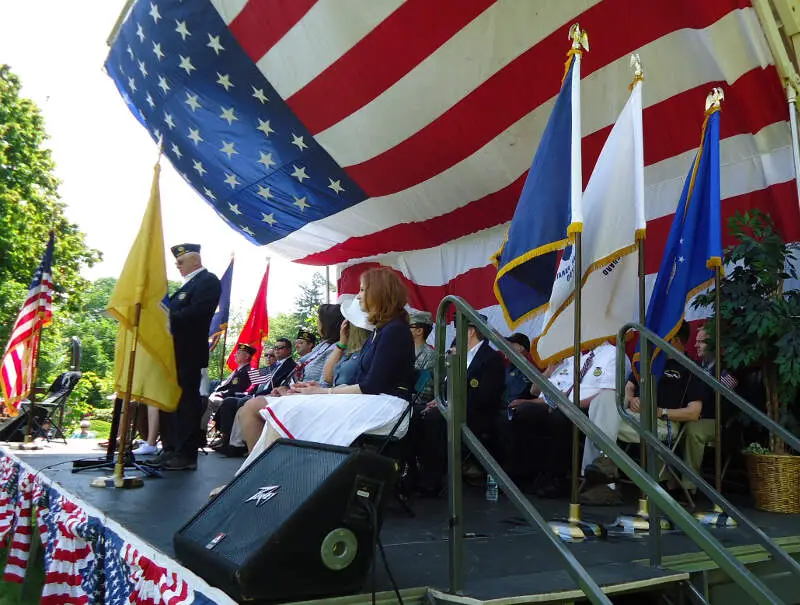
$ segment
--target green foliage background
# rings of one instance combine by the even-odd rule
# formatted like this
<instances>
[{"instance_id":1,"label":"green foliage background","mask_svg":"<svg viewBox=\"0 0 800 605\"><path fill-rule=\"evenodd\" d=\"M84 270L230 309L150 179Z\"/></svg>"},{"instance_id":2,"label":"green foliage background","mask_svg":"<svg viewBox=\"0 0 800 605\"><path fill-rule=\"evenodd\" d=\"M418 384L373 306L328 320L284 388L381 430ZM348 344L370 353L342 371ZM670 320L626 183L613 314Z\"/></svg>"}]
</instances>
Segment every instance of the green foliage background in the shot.
<instances>
[{"instance_id":1,"label":"green foliage background","mask_svg":"<svg viewBox=\"0 0 800 605\"><path fill-rule=\"evenodd\" d=\"M68 221L65 215L65 204L60 199L50 151L46 147L47 136L42 115L35 103L20 96L21 83L8 66L0 64L0 346L4 347L29 287L29 282L43 254L48 232L55 230L53 323L43 330L37 386L46 387L70 365L70 338L77 336L82 342L81 380L74 390L68 409L68 430L86 413L97 419L112 405L109 397L114 391L113 376L114 354L117 325L104 311L117 280L112 276L90 282L81 275L81 270L92 266L102 258L100 251L89 248L78 226ZM293 340L299 324L316 332L317 307L326 300L327 281L321 273L314 273L310 284L302 285L295 312L276 315L270 318L269 344L281 336ZM226 354L236 341L249 309L231 310ZM219 378L223 352L219 345L212 353L209 368L211 378ZM170 294L180 287L179 282L169 282ZM235 279L248 279L250 276L237 275Z\"/></svg>"}]
</instances>

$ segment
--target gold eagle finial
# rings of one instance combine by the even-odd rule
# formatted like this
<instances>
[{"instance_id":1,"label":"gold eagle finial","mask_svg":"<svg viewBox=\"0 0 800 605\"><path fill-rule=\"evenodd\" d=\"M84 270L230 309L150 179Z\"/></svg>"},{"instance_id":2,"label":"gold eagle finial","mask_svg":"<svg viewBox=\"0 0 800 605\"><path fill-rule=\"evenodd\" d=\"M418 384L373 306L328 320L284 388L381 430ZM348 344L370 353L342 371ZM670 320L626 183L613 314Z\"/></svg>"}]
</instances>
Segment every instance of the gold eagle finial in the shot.
<instances>
[{"instance_id":1,"label":"gold eagle finial","mask_svg":"<svg viewBox=\"0 0 800 605\"><path fill-rule=\"evenodd\" d=\"M633 69L634 73L632 81L629 87L630 90L632 90L638 82L642 82L644 79L642 66L639 54L634 52L630 57L630 67Z\"/></svg>"},{"instance_id":2,"label":"gold eagle finial","mask_svg":"<svg viewBox=\"0 0 800 605\"><path fill-rule=\"evenodd\" d=\"M715 86L706 98L705 107L706 112L713 110L720 109L722 100L723 101L725 97L723 89Z\"/></svg>"},{"instance_id":3,"label":"gold eagle finial","mask_svg":"<svg viewBox=\"0 0 800 605\"><path fill-rule=\"evenodd\" d=\"M578 50L582 47L585 51L589 52L589 44L588 35L586 31L582 29L577 22L570 27L569 34L569 38L572 42L572 50Z\"/></svg>"}]
</instances>

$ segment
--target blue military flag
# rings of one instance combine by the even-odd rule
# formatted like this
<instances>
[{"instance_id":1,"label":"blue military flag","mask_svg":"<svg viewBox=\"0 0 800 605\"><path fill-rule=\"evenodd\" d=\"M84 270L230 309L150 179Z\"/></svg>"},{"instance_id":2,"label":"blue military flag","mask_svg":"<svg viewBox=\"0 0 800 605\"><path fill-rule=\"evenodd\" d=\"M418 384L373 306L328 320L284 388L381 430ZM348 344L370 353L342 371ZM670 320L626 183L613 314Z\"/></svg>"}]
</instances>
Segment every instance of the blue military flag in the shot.
<instances>
[{"instance_id":1,"label":"blue military flag","mask_svg":"<svg viewBox=\"0 0 800 605\"><path fill-rule=\"evenodd\" d=\"M209 352L215 348L223 334L227 332L229 317L231 288L234 260L232 257L230 263L220 280L221 293L218 305L210 324L208 340L209 346Z\"/></svg>"},{"instance_id":2,"label":"blue military flag","mask_svg":"<svg viewBox=\"0 0 800 605\"><path fill-rule=\"evenodd\" d=\"M646 316L646 327L668 341L674 337L683 321L685 306L697 293L710 285L714 269L721 266L722 252L721 234L719 132L719 101L712 101L703 125L701 145L687 177L676 211L654 288L649 303ZM662 372L666 356L657 348L652 355L652 373L658 377Z\"/></svg>"},{"instance_id":3,"label":"blue military flag","mask_svg":"<svg viewBox=\"0 0 800 605\"><path fill-rule=\"evenodd\" d=\"M582 219L580 206L582 185L580 135L580 50L573 49L569 55L566 74L530 169L505 241L495 258L498 269L493 289L507 321L512 329L525 320L547 309L550 300L561 251L569 244L569 232L581 230Z\"/></svg>"}]
</instances>

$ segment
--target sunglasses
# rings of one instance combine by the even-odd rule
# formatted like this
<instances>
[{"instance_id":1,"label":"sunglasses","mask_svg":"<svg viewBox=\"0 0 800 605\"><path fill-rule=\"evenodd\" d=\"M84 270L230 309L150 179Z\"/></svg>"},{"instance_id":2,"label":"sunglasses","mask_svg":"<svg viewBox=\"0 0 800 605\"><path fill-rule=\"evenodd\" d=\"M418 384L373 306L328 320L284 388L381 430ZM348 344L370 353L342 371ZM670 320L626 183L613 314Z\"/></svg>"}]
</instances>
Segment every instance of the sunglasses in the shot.
<instances>
[{"instance_id":1,"label":"sunglasses","mask_svg":"<svg viewBox=\"0 0 800 605\"><path fill-rule=\"evenodd\" d=\"M264 357L275 357L275 354L273 353L266 353L265 352Z\"/></svg>"},{"instance_id":2,"label":"sunglasses","mask_svg":"<svg viewBox=\"0 0 800 605\"><path fill-rule=\"evenodd\" d=\"M280 345L282 346L277 346L273 348L276 350L280 350L284 349L289 348L289 347L285 345Z\"/></svg>"}]
</instances>

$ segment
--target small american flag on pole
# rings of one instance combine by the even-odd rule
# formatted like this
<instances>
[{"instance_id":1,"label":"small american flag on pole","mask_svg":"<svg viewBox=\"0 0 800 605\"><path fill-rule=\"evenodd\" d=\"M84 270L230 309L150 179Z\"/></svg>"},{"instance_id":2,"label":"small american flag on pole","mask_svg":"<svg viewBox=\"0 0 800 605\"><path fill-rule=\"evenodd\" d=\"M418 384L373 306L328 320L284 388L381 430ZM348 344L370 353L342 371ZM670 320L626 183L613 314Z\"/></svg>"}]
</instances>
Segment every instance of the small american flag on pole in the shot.
<instances>
[{"instance_id":1,"label":"small american flag on pole","mask_svg":"<svg viewBox=\"0 0 800 605\"><path fill-rule=\"evenodd\" d=\"M50 324L52 317L52 301L53 285L51 271L54 243L54 235L51 231L43 258L35 272L26 298L18 315L5 350L0 369L0 386L7 410L12 414L16 414L21 401L25 399L30 392L35 372L36 354L40 341L41 329Z\"/></svg>"},{"instance_id":2,"label":"small american flag on pole","mask_svg":"<svg viewBox=\"0 0 800 605\"><path fill-rule=\"evenodd\" d=\"M738 384L738 380L732 375L726 371L722 370L720 378L720 382L728 388L734 390Z\"/></svg>"},{"instance_id":3,"label":"small american flag on pole","mask_svg":"<svg viewBox=\"0 0 800 605\"><path fill-rule=\"evenodd\" d=\"M256 386L268 383L272 380L273 373L266 367L263 367L255 369L251 369L248 373L252 385L256 385Z\"/></svg>"}]
</instances>

